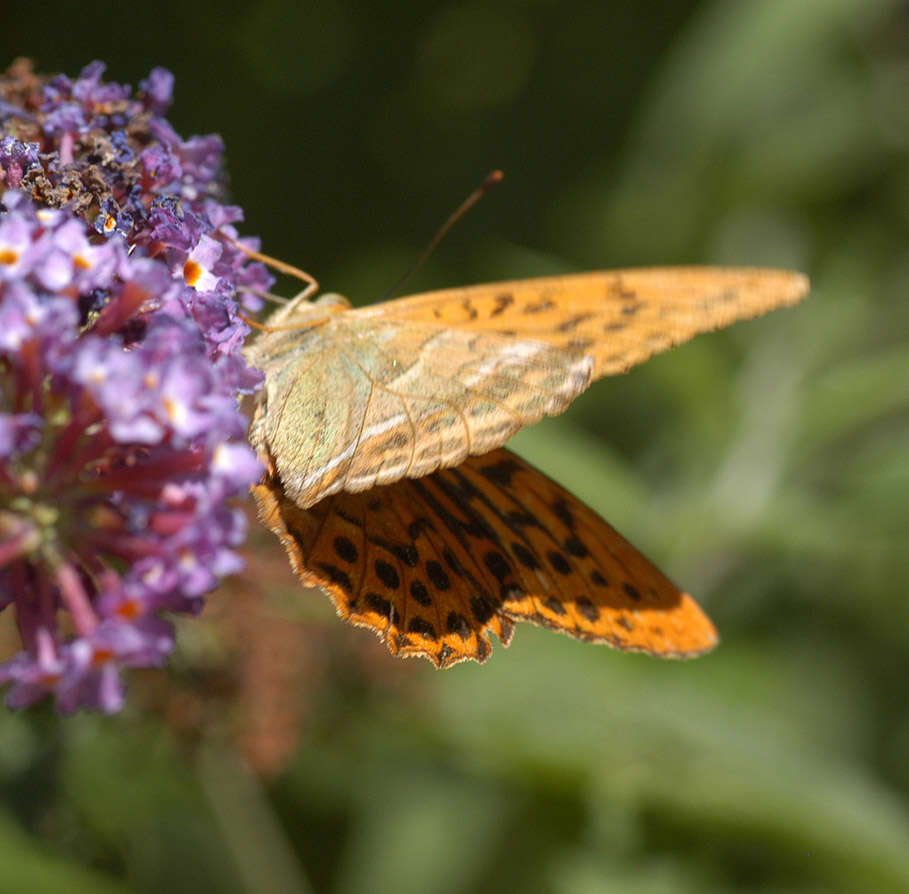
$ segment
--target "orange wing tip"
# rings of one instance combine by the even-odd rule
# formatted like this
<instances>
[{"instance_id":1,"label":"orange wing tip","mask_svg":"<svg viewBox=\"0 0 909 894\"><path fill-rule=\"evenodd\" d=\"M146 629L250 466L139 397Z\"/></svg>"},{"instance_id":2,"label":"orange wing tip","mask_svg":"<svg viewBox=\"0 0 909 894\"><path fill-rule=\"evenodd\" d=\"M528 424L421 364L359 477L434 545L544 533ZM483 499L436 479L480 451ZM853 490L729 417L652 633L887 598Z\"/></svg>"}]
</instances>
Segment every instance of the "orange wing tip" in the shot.
<instances>
[{"instance_id":1,"label":"orange wing tip","mask_svg":"<svg viewBox=\"0 0 909 894\"><path fill-rule=\"evenodd\" d=\"M772 303L766 308L767 312L774 310L778 306L791 306L799 302L809 294L811 287L809 276L798 271L782 270L767 270L766 274L777 273L780 279L779 296L778 303ZM760 267L756 271L760 273Z\"/></svg>"},{"instance_id":2,"label":"orange wing tip","mask_svg":"<svg viewBox=\"0 0 909 894\"><path fill-rule=\"evenodd\" d=\"M799 300L804 297L810 292L811 286L809 276L803 273L795 272L793 273L795 297L794 300Z\"/></svg>"},{"instance_id":3,"label":"orange wing tip","mask_svg":"<svg viewBox=\"0 0 909 894\"><path fill-rule=\"evenodd\" d=\"M694 599L688 593L681 593L678 606L671 611L646 613L651 615L644 623L645 637L624 647L628 651L639 651L662 658L686 659L699 657L713 650L721 641L715 626Z\"/></svg>"},{"instance_id":4,"label":"orange wing tip","mask_svg":"<svg viewBox=\"0 0 909 894\"><path fill-rule=\"evenodd\" d=\"M516 621L528 621L552 631L564 634L583 642L607 645L622 652L638 652L662 659L686 659L699 657L715 648L720 639L716 628L694 599L687 594L676 591L674 604L647 609L603 609L596 621L589 621L574 611L570 613L571 620L565 621L568 613L547 615L544 610L531 608L535 600L529 599L511 605L507 615Z\"/></svg>"},{"instance_id":5,"label":"orange wing tip","mask_svg":"<svg viewBox=\"0 0 909 894\"><path fill-rule=\"evenodd\" d=\"M680 593L677 605L667 610L646 610L636 613L636 623L623 642L615 643L616 647L625 651L638 651L660 658L675 659L695 658L712 651L721 640L714 625L695 600L688 593Z\"/></svg>"}]
</instances>

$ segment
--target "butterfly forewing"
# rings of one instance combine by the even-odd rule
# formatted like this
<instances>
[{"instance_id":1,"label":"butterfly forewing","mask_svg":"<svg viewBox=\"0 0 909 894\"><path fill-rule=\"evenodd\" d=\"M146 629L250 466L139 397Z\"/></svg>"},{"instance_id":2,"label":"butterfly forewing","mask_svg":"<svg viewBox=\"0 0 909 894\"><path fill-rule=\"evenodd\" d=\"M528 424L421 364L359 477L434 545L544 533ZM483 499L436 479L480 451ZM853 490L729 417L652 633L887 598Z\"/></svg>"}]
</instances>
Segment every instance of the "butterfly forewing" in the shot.
<instances>
[{"instance_id":1,"label":"butterfly forewing","mask_svg":"<svg viewBox=\"0 0 909 894\"><path fill-rule=\"evenodd\" d=\"M791 271L755 268L667 267L606 271L479 285L420 294L356 310L358 316L432 321L454 327L497 332L538 340L568 350L586 352L594 361L593 379L623 371L670 346L682 343L698 333L713 330L800 300L809 290L806 276Z\"/></svg>"},{"instance_id":2,"label":"butterfly forewing","mask_svg":"<svg viewBox=\"0 0 909 894\"><path fill-rule=\"evenodd\" d=\"M515 621L524 620L586 640L665 657L696 656L716 644L716 630L694 601L675 586L601 518L566 491L508 451L499 449L420 479L402 481L363 493L337 493L305 511L287 498L275 477L255 489L263 521L281 537L296 570L306 583L327 589L342 617L376 631L393 654L423 655L442 668L466 659L485 661L491 650L488 634L492 631L507 645Z\"/></svg>"},{"instance_id":3,"label":"butterfly forewing","mask_svg":"<svg viewBox=\"0 0 909 894\"><path fill-rule=\"evenodd\" d=\"M416 478L500 446L521 427L562 411L594 378L621 371L692 335L796 301L808 290L806 277L788 271L710 268L656 268L593 273L482 285L422 294L351 311L334 299L279 310L272 319L281 326L298 319L303 327L298 336L284 328L261 336L248 351L248 358L267 372L266 394L250 433L255 447L272 457L289 496L305 507L338 490L359 491L407 477Z\"/></svg>"}]
</instances>

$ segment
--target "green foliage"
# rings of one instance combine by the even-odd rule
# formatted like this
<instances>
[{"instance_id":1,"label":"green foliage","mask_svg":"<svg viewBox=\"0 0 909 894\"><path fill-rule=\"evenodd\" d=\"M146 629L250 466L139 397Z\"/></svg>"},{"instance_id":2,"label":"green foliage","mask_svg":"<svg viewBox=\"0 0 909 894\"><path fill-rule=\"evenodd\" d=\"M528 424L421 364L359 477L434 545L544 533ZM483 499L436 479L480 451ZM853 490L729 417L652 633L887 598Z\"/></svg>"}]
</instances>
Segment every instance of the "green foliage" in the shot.
<instances>
[{"instance_id":1,"label":"green foliage","mask_svg":"<svg viewBox=\"0 0 909 894\"><path fill-rule=\"evenodd\" d=\"M443 892L514 890L578 894L690 892L909 892L909 428L909 21L897 0L716 0L700 3L563 2L370 6L334 0L298 5L273 0L263 7L181 9L182 33L163 37L154 24L62 13L68 46L33 20L11 22L0 41L7 55L33 55L43 70L70 70L96 56L111 62L110 77L135 82L155 63L178 72L175 120L181 131L218 130L226 136L235 197L268 251L310 268L326 287L366 300L393 281L445 213L494 165L509 177L437 252L413 289L607 266L690 262L789 265L811 273L814 293L801 307L706 337L592 389L565 415L521 434L514 443L525 456L586 500L698 597L725 638L714 655L683 665L621 655L527 628L486 664L443 672L370 654L369 670L349 666L366 632L342 630L316 594L283 593L319 632L314 653L342 645L298 695L308 708L298 749L284 772L264 788L219 738L193 751L137 704L124 718L59 720L44 712L0 718L0 852L4 868L0 891ZM201 633L186 630L186 663L213 652Z\"/></svg>"}]
</instances>

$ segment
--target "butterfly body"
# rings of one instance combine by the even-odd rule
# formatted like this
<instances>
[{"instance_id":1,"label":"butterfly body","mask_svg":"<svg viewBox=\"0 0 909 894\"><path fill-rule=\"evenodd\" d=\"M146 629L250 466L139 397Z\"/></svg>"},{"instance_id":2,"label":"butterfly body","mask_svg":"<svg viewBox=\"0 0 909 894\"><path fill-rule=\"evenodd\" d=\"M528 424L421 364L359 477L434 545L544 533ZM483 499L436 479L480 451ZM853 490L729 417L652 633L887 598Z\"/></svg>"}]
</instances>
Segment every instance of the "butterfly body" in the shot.
<instances>
[{"instance_id":1,"label":"butterfly body","mask_svg":"<svg viewBox=\"0 0 909 894\"><path fill-rule=\"evenodd\" d=\"M508 282L422 294L354 310L339 296L290 303L271 316L265 333L247 349L247 360L265 371L266 381L249 437L268 465L268 478L255 491L264 521L280 536L302 581L329 591L341 616L377 631L394 654L426 656L439 666L489 656L489 631L508 644L516 620L528 620L584 639L663 656L695 656L715 645L717 632L698 607L604 521L553 482L500 447L513 433L545 416L559 413L596 378L620 371L695 334L799 300L808 289L805 277L785 271L711 268L653 268Z\"/></svg>"}]
</instances>

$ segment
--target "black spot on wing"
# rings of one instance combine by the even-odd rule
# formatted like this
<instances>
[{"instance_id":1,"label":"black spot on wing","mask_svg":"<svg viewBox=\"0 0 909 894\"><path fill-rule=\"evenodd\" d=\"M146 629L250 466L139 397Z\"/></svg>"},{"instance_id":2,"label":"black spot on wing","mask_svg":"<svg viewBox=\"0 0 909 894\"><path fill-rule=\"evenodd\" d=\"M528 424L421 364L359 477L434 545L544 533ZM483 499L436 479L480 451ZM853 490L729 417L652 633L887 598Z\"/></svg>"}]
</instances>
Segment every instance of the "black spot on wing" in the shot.
<instances>
[{"instance_id":1,"label":"black spot on wing","mask_svg":"<svg viewBox=\"0 0 909 894\"><path fill-rule=\"evenodd\" d=\"M574 316L565 320L556 327L557 332L567 333L574 331L579 325L591 319L596 315L592 312L586 312Z\"/></svg>"},{"instance_id":2,"label":"black spot on wing","mask_svg":"<svg viewBox=\"0 0 909 894\"><path fill-rule=\"evenodd\" d=\"M544 299L537 302L526 304L522 310L522 313L527 314L536 314L555 308L555 303L548 299Z\"/></svg>"},{"instance_id":3,"label":"black spot on wing","mask_svg":"<svg viewBox=\"0 0 909 894\"><path fill-rule=\"evenodd\" d=\"M480 467L479 471L488 479L498 485L506 487L510 486L515 473L520 470L519 464L513 460L507 458L486 466Z\"/></svg>"},{"instance_id":4,"label":"black spot on wing","mask_svg":"<svg viewBox=\"0 0 909 894\"><path fill-rule=\"evenodd\" d=\"M416 567L419 561L419 554L413 544L396 544L393 548L394 554L406 565L411 568Z\"/></svg>"},{"instance_id":5,"label":"black spot on wing","mask_svg":"<svg viewBox=\"0 0 909 894\"><path fill-rule=\"evenodd\" d=\"M368 541L390 553L409 567L416 567L419 561L419 556L416 547L411 543L393 543L383 538L376 536L371 536Z\"/></svg>"},{"instance_id":6,"label":"black spot on wing","mask_svg":"<svg viewBox=\"0 0 909 894\"><path fill-rule=\"evenodd\" d=\"M426 562L426 569L427 575L430 581L435 588L440 591L448 591L451 587L451 581L441 564L435 560L430 560Z\"/></svg>"},{"instance_id":7,"label":"black spot on wing","mask_svg":"<svg viewBox=\"0 0 909 894\"><path fill-rule=\"evenodd\" d=\"M450 549L446 548L443 552L443 557L450 570L456 575L460 577L463 577L465 573L465 569L458 559Z\"/></svg>"},{"instance_id":8,"label":"black spot on wing","mask_svg":"<svg viewBox=\"0 0 909 894\"><path fill-rule=\"evenodd\" d=\"M529 527L542 528L543 526L537 518L528 512L524 512L517 510L510 510L504 517L510 527L514 530L519 530L525 527Z\"/></svg>"},{"instance_id":9,"label":"black spot on wing","mask_svg":"<svg viewBox=\"0 0 909 894\"><path fill-rule=\"evenodd\" d=\"M483 626L494 616L495 610L488 600L475 596L470 599L471 610L477 621Z\"/></svg>"},{"instance_id":10,"label":"black spot on wing","mask_svg":"<svg viewBox=\"0 0 909 894\"><path fill-rule=\"evenodd\" d=\"M330 582L340 587L350 596L353 594L353 588L351 580L348 574L336 566L326 563L319 563L318 567L327 577Z\"/></svg>"},{"instance_id":11,"label":"black spot on wing","mask_svg":"<svg viewBox=\"0 0 909 894\"><path fill-rule=\"evenodd\" d=\"M495 297L495 306L491 312L491 316L495 317L503 313L508 307L514 303L514 296L510 293L503 293Z\"/></svg>"},{"instance_id":12,"label":"black spot on wing","mask_svg":"<svg viewBox=\"0 0 909 894\"><path fill-rule=\"evenodd\" d=\"M573 531L575 526L575 521L574 516L568 503L565 499L559 498L552 506L552 510L560 520L568 529Z\"/></svg>"},{"instance_id":13,"label":"black spot on wing","mask_svg":"<svg viewBox=\"0 0 909 894\"><path fill-rule=\"evenodd\" d=\"M554 550L548 551L548 557L553 568L561 574L566 575L571 574L571 566L564 556L559 552Z\"/></svg>"},{"instance_id":14,"label":"black spot on wing","mask_svg":"<svg viewBox=\"0 0 909 894\"><path fill-rule=\"evenodd\" d=\"M511 552L522 565L529 570L535 570L540 567L539 563L535 555L524 545L516 541L511 543Z\"/></svg>"},{"instance_id":15,"label":"black spot on wing","mask_svg":"<svg viewBox=\"0 0 909 894\"><path fill-rule=\"evenodd\" d=\"M333 504L333 508L337 515L346 522L358 528L363 529L363 522L360 518L351 515L335 504Z\"/></svg>"},{"instance_id":16,"label":"black spot on wing","mask_svg":"<svg viewBox=\"0 0 909 894\"><path fill-rule=\"evenodd\" d=\"M391 602L379 594L372 592L368 592L365 596L365 601L366 605L378 614L390 620L392 613L392 607Z\"/></svg>"},{"instance_id":17,"label":"black spot on wing","mask_svg":"<svg viewBox=\"0 0 909 894\"><path fill-rule=\"evenodd\" d=\"M595 622L599 619L600 610L586 597L583 596L576 599L575 604L578 611L584 618L591 622Z\"/></svg>"},{"instance_id":18,"label":"black spot on wing","mask_svg":"<svg viewBox=\"0 0 909 894\"><path fill-rule=\"evenodd\" d=\"M348 538L344 536L336 536L333 541L333 547L336 555L343 561L349 564L355 563L358 559L359 553L354 543Z\"/></svg>"},{"instance_id":19,"label":"black spot on wing","mask_svg":"<svg viewBox=\"0 0 909 894\"><path fill-rule=\"evenodd\" d=\"M448 615L446 621L446 626L449 633L455 634L465 640L470 638L471 630L466 618L461 614L452 610Z\"/></svg>"},{"instance_id":20,"label":"black spot on wing","mask_svg":"<svg viewBox=\"0 0 909 894\"><path fill-rule=\"evenodd\" d=\"M432 604L432 599L425 585L419 580L413 580L410 584L409 589L410 595L421 605L426 607Z\"/></svg>"},{"instance_id":21,"label":"black spot on wing","mask_svg":"<svg viewBox=\"0 0 909 894\"><path fill-rule=\"evenodd\" d=\"M487 568L496 578L503 585L512 574L512 569L503 555L499 552L494 550L486 553L484 557L484 562Z\"/></svg>"},{"instance_id":22,"label":"black spot on wing","mask_svg":"<svg viewBox=\"0 0 909 894\"><path fill-rule=\"evenodd\" d=\"M400 586L400 577L397 570L391 564L380 559L377 559L374 564L376 574L381 582L388 588L392 590L397 590Z\"/></svg>"},{"instance_id":23,"label":"black spot on wing","mask_svg":"<svg viewBox=\"0 0 909 894\"><path fill-rule=\"evenodd\" d=\"M408 623L408 631L428 638L434 640L438 638L434 625L422 617L417 616L412 618Z\"/></svg>"}]
</instances>

